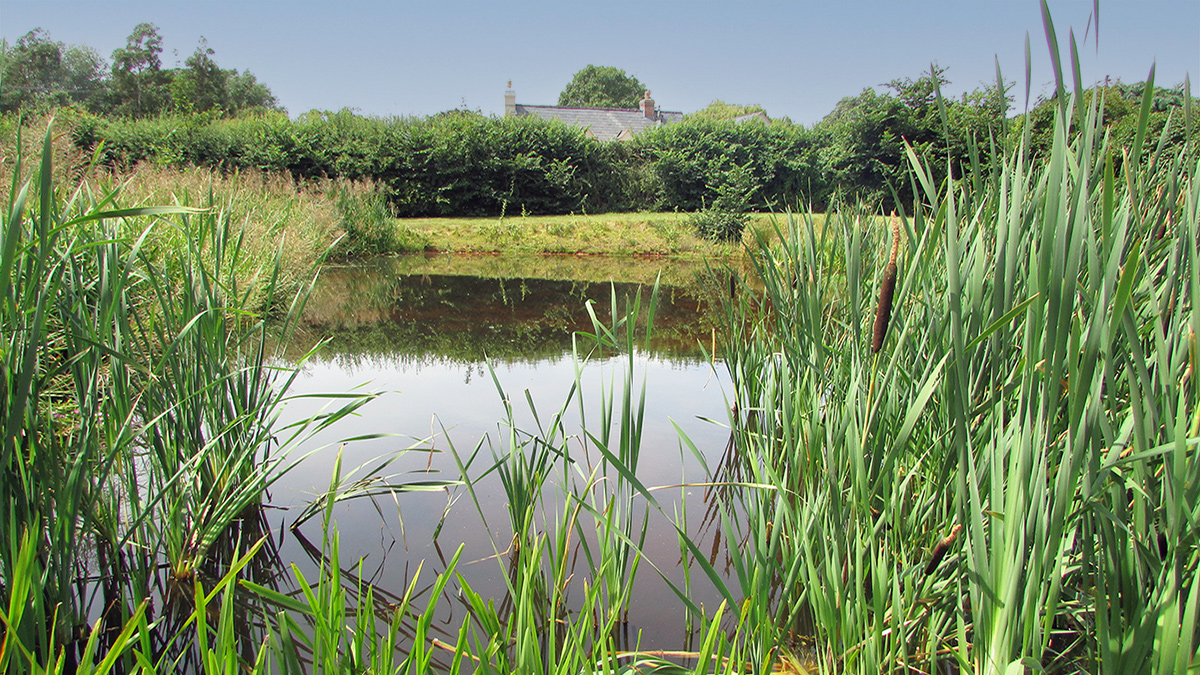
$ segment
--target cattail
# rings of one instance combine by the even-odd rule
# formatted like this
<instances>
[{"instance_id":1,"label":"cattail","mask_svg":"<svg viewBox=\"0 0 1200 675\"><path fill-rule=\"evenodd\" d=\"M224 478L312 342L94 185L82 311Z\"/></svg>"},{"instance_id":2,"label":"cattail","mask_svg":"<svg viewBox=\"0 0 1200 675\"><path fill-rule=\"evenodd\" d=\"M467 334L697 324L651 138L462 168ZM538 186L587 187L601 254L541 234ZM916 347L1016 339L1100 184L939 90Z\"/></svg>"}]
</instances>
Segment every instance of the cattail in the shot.
<instances>
[{"instance_id":1,"label":"cattail","mask_svg":"<svg viewBox=\"0 0 1200 675\"><path fill-rule=\"evenodd\" d=\"M956 540L963 528L962 524L956 524L948 536L942 539L934 548L931 559L925 570L925 576L932 574L946 554L950 547Z\"/></svg>"},{"instance_id":2,"label":"cattail","mask_svg":"<svg viewBox=\"0 0 1200 675\"><path fill-rule=\"evenodd\" d=\"M1157 241L1163 239L1167 234L1172 224L1173 216L1172 211L1168 211L1164 220L1155 235L1154 240Z\"/></svg>"},{"instance_id":3,"label":"cattail","mask_svg":"<svg viewBox=\"0 0 1200 675\"><path fill-rule=\"evenodd\" d=\"M892 247L889 262L885 269L874 323L871 352L876 354L881 350L890 322L894 291L897 277L897 261L900 238L900 227L899 222L893 211L892 218Z\"/></svg>"}]
</instances>

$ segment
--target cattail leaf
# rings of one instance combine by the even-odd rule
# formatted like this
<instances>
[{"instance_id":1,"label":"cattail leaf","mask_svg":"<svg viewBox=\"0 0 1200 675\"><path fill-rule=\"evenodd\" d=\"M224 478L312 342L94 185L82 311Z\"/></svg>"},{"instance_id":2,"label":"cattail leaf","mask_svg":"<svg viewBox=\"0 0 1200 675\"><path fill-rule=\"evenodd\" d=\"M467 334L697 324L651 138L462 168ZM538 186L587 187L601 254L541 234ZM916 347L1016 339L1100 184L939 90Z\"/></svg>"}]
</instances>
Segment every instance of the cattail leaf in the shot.
<instances>
[{"instance_id":1,"label":"cattail leaf","mask_svg":"<svg viewBox=\"0 0 1200 675\"><path fill-rule=\"evenodd\" d=\"M1192 98L1190 83L1190 75L1185 73L1184 86L1184 132L1186 145L1190 147L1192 139L1193 131Z\"/></svg>"},{"instance_id":2,"label":"cattail leaf","mask_svg":"<svg viewBox=\"0 0 1200 675\"><path fill-rule=\"evenodd\" d=\"M968 343L967 348L968 352L973 349L1001 328L1010 322L1023 312L1038 299L1039 293L1034 295L1019 303L987 327L977 336Z\"/></svg>"},{"instance_id":3,"label":"cattail leaf","mask_svg":"<svg viewBox=\"0 0 1200 675\"><path fill-rule=\"evenodd\" d=\"M1119 324L1124 318L1125 311L1130 299L1135 281L1137 280L1142 267L1141 252L1141 240L1137 240L1133 244L1125 260L1118 285L1112 300L1112 310L1109 323L1109 336L1115 335Z\"/></svg>"},{"instance_id":4,"label":"cattail leaf","mask_svg":"<svg viewBox=\"0 0 1200 675\"><path fill-rule=\"evenodd\" d=\"M929 203L933 204L937 202L937 193L934 187L932 178L910 144L905 142L905 151L913 171L920 182Z\"/></svg>"},{"instance_id":5,"label":"cattail leaf","mask_svg":"<svg viewBox=\"0 0 1200 675\"><path fill-rule=\"evenodd\" d=\"M1067 116L1066 92L1063 75L1059 46L1050 13L1047 0L1041 0L1040 4L1044 28L1055 81L1055 88L1059 111L1063 117ZM1027 65L1028 63L1028 44L1027 47ZM1029 79L1027 74L1027 88Z\"/></svg>"},{"instance_id":6,"label":"cattail leaf","mask_svg":"<svg viewBox=\"0 0 1200 675\"><path fill-rule=\"evenodd\" d=\"M1152 65L1144 85L1142 100L1137 125L1133 142L1130 148L1130 161L1132 165L1124 168L1126 175L1133 176L1137 175L1137 170L1140 165L1141 157L1153 102L1155 67Z\"/></svg>"},{"instance_id":7,"label":"cattail leaf","mask_svg":"<svg viewBox=\"0 0 1200 675\"><path fill-rule=\"evenodd\" d=\"M942 370L950 355L946 354L925 377L905 413L904 420L891 445L895 449L903 448L908 441L910 435L918 422L930 399L940 384Z\"/></svg>"},{"instance_id":8,"label":"cattail leaf","mask_svg":"<svg viewBox=\"0 0 1200 675\"><path fill-rule=\"evenodd\" d=\"M1084 114L1085 92L1082 82L1082 78L1078 51L1073 31L1069 31L1069 43L1071 55L1071 61L1073 77L1075 103L1077 122L1081 131L1088 129L1088 127L1085 123Z\"/></svg>"},{"instance_id":9,"label":"cattail leaf","mask_svg":"<svg viewBox=\"0 0 1200 675\"><path fill-rule=\"evenodd\" d=\"M1025 58L1025 104L1024 111L1028 114L1031 95L1031 85L1032 81L1031 74L1031 59L1030 36L1027 30L1025 36L1025 48L1024 52ZM1029 124L1027 123L1024 126L1027 132Z\"/></svg>"}]
</instances>

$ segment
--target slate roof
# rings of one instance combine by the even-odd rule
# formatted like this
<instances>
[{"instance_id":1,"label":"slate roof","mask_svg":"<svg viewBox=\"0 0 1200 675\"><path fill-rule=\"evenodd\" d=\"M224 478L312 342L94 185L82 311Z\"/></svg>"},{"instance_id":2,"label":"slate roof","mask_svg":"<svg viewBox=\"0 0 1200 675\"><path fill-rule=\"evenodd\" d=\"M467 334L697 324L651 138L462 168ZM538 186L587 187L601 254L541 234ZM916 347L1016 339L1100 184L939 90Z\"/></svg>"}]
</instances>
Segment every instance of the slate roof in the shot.
<instances>
[{"instance_id":1,"label":"slate roof","mask_svg":"<svg viewBox=\"0 0 1200 675\"><path fill-rule=\"evenodd\" d=\"M662 124L681 122L683 118L683 112L657 111L654 119L648 118L639 109L593 108L553 106L540 106L516 104L515 115L530 115L549 120L560 120L569 125L588 129L595 138L605 141L614 140L626 140L633 135Z\"/></svg>"}]
</instances>

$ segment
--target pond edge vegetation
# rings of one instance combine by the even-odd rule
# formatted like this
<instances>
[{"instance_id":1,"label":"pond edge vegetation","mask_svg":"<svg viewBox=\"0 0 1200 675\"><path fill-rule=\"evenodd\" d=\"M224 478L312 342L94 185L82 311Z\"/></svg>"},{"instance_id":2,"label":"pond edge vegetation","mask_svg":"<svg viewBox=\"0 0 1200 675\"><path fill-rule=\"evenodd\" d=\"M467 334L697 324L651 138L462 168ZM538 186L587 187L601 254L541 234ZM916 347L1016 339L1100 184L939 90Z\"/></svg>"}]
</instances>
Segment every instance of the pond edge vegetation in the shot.
<instances>
[{"instance_id":1,"label":"pond edge vegetation","mask_svg":"<svg viewBox=\"0 0 1200 675\"><path fill-rule=\"evenodd\" d=\"M854 204L836 205L819 229L810 213L788 214L777 239L750 250L762 290L735 281L720 345L732 379L730 454L713 471L713 526L732 544L714 561L637 477L644 392L632 362L633 346L640 298L577 341L580 369L593 349L616 350L630 359L595 402L578 388L533 430L508 424L473 448L452 448L466 493L481 476L498 473L509 496L509 535L492 542L509 587L500 602L479 596L455 574L456 554L430 582L418 576L396 596L371 586L340 559L332 512L337 499L445 485L363 482L358 476L384 475L387 464L336 475L310 515L323 522L315 580L270 560L271 539L253 517L265 485L292 461L285 448L371 399L363 393L292 429L273 428L290 369L273 366L265 353L264 318L246 308L252 293L234 274L243 239L219 210L187 206L121 209L113 191L55 189L48 134L35 180L11 189L0 249L0 299L9 329L3 355L3 521L0 667L13 672L323 671L388 672L745 672L783 667L824 672L1194 672L1200 655L1200 455L1200 347L1200 185L1190 139L1178 153L1148 133L1152 86L1146 89L1133 142L1118 150L1102 126L1104 98L1083 96L1075 59L1074 91L1059 71L1053 139L1046 156L1031 157L1028 139L957 177L938 179L930 160L907 148L913 207L888 220ZM650 517L674 522L688 581L675 589L698 638L686 654L652 654L626 648L619 635L636 575L656 573L641 549ZM461 600L471 613L456 631L436 633L431 605ZM146 220L181 231L184 245L149 251ZM716 610L694 606L687 589L698 582L713 584L725 599ZM252 285L271 298L276 266L265 266ZM572 405L582 411L583 429L566 430L562 412ZM92 629L78 629L95 601L106 609ZM87 584L85 550L97 556L99 581ZM1059 64L1056 37L1043 2L1052 54ZM548 501L546 483L555 482L564 501ZM150 595L173 600L153 615ZM1192 129L1190 96L1181 128Z\"/></svg>"}]
</instances>

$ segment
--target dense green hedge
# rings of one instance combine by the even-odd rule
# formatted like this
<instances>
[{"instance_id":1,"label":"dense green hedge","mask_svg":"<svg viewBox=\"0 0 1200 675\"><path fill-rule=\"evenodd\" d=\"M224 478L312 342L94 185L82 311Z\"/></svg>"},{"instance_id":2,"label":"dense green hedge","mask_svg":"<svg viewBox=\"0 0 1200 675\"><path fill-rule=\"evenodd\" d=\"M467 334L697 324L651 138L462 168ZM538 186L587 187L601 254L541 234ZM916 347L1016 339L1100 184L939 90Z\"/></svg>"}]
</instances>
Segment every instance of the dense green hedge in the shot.
<instances>
[{"instance_id":1,"label":"dense green hedge","mask_svg":"<svg viewBox=\"0 0 1200 675\"><path fill-rule=\"evenodd\" d=\"M493 215L503 212L556 213L589 210L624 210L638 207L628 189L631 154L625 149L602 144L565 125L528 118L492 118L466 113L418 119L363 117L344 111L336 113L309 113L293 121L280 114L227 119L206 115L172 116L138 120L81 116L74 128L75 143L89 150L99 147L100 161L121 168L145 161L178 165L204 165L229 170L251 167L267 171L288 171L297 179L320 177L376 180L385 185L398 216Z\"/></svg>"},{"instance_id":2,"label":"dense green hedge","mask_svg":"<svg viewBox=\"0 0 1200 675\"><path fill-rule=\"evenodd\" d=\"M636 138L633 143L601 143L564 124L529 118L495 118L467 113L453 113L421 119L363 117L344 110L337 113L309 113L293 121L280 113L230 119L203 114L134 120L80 115L74 126L74 142L88 150L99 148L100 161L119 168L142 162L210 166L226 170L245 168L288 172L298 179L321 177L375 180L387 186L394 209L401 216L494 215L502 212L548 214L578 211L695 210L712 201L734 167L747 166L761 186L757 193L761 202L794 202L812 193L823 194L824 187L816 170L811 135L801 126L786 124L745 124L699 119L664 127Z\"/></svg>"},{"instance_id":3,"label":"dense green hedge","mask_svg":"<svg viewBox=\"0 0 1200 675\"><path fill-rule=\"evenodd\" d=\"M699 118L661 127L636 137L633 144L656 183L656 207L694 211L712 204L722 186L730 183L731 171L737 167L748 167L758 189L754 200L761 205L786 203L791 204L811 200L823 201L826 190L825 183L817 169L816 150L812 133L802 126L792 124L734 123L728 120L715 120Z\"/></svg>"},{"instance_id":4,"label":"dense green hedge","mask_svg":"<svg viewBox=\"0 0 1200 675\"><path fill-rule=\"evenodd\" d=\"M480 216L646 210L695 211L712 207L719 195L749 197L752 208L811 207L823 211L831 199L868 202L885 209L907 207L915 196L907 177L907 144L928 161L939 183L948 171L961 178L1002 146L1019 142L1025 124L1030 125L1032 153L1039 153L1049 140L1051 100L1015 120L1005 120L1009 98L1000 86L986 87L959 100L936 101L937 88L945 82L940 72L888 84L897 94L869 90L842 100L824 120L810 128L788 122L741 123L697 117L642 133L628 143L601 143L564 124L527 117L497 118L457 110L426 118L373 118L342 111L335 113L313 111L293 120L278 112L230 118L214 112L133 120L80 113L72 115L74 141L118 169L141 162L210 166L229 171L247 167L291 174L297 181L317 177L369 180L385 187L391 207L398 216ZM1109 91L1106 121L1114 135L1114 153L1132 140L1141 91L1120 84ZM1164 145L1182 144L1185 137L1177 90L1161 90L1163 103L1150 115L1149 131L1156 142L1170 115L1174 117ZM734 175L744 179L748 171L753 186L752 195L731 195Z\"/></svg>"}]
</instances>

